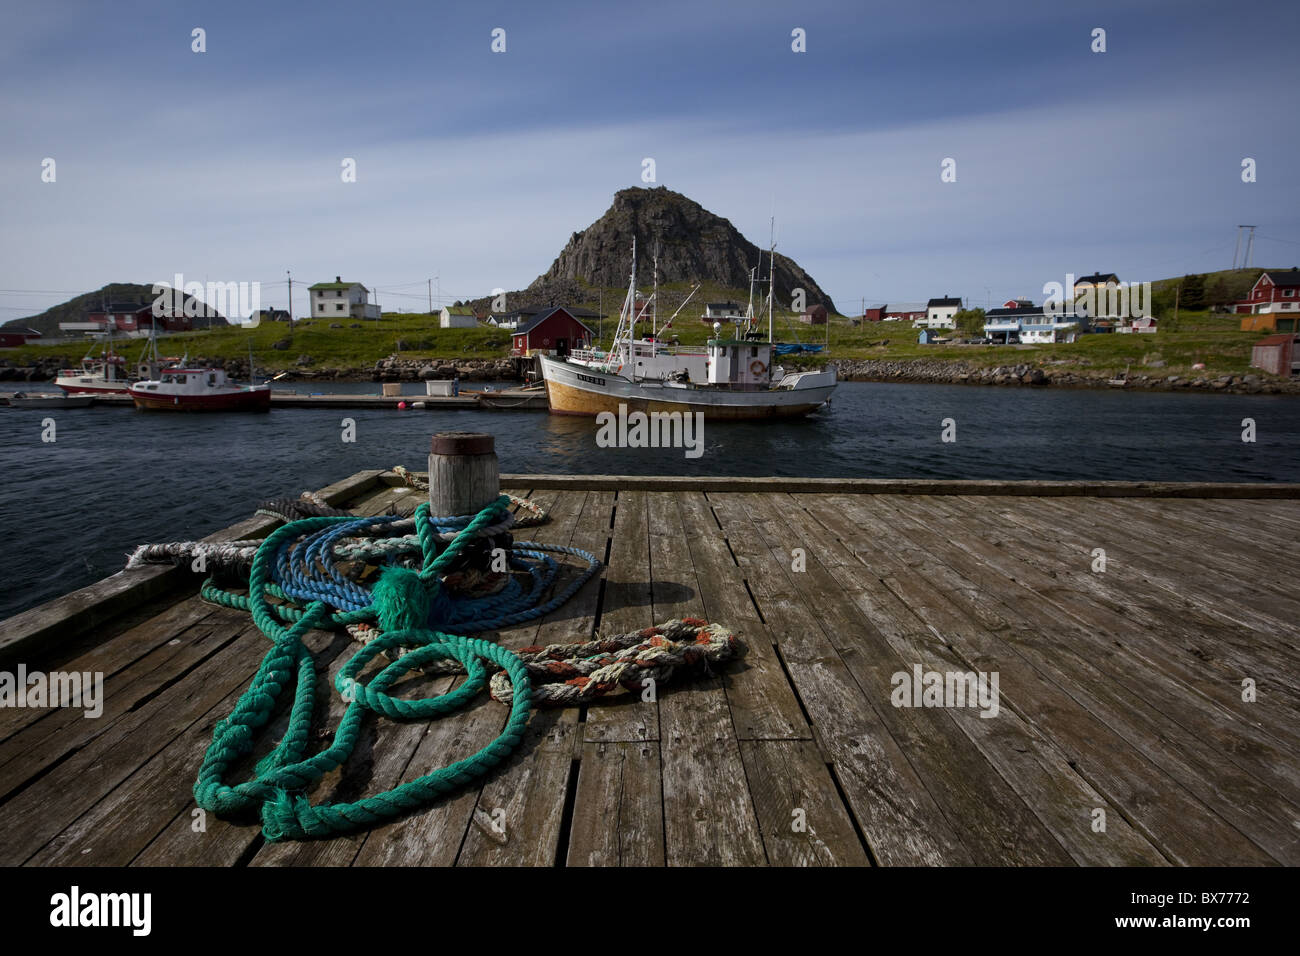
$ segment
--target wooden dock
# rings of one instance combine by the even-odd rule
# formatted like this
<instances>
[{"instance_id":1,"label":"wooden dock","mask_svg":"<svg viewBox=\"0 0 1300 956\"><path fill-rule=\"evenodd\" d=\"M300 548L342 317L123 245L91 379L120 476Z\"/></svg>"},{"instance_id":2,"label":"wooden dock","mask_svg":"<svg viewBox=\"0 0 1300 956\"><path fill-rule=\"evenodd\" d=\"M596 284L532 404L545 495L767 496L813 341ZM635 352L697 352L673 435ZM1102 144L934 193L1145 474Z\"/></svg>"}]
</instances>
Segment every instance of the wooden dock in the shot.
<instances>
[{"instance_id":1,"label":"wooden dock","mask_svg":"<svg viewBox=\"0 0 1300 956\"><path fill-rule=\"evenodd\" d=\"M549 405L545 390L516 388L491 391L479 391L464 389L457 396L398 395L394 396L350 394L307 394L272 390L271 403L272 408L389 408L396 409L403 402L406 408L436 410L547 410ZM94 396L91 407L108 407L133 408L135 402L127 395L98 394ZM0 393L0 404L8 405L13 392Z\"/></svg>"},{"instance_id":2,"label":"wooden dock","mask_svg":"<svg viewBox=\"0 0 1300 956\"><path fill-rule=\"evenodd\" d=\"M9 865L932 865L1300 865L1300 558L1300 486L1133 486L925 483L681 480L502 477L504 484L547 507L553 520L517 536L584 548L606 559L607 569L549 618L495 635L507 647L580 640L690 615L724 623L740 634L748 653L711 678L661 687L656 703L635 695L574 709L535 711L523 747L484 781L424 811L358 835L317 842L265 844L254 821L235 824L207 816L205 832L195 832L191 786L214 726L248 684L267 646L247 615L201 603L189 572L157 567L127 572L0 624L0 670L103 672L106 698L98 720L69 709L0 709L0 862ZM314 802L354 800L470 754L500 732L507 708L484 697L468 710L428 724L368 720L353 762L312 789ZM894 676L914 670L998 674L1000 710L991 718L970 707L893 707ZM373 516L415 495L392 474L371 471L322 490L327 500ZM318 668L332 676L354 649L346 634L312 632ZM456 679L418 677L398 686L406 697L431 696ZM214 537L266 535L272 522L257 517ZM342 703L321 686L318 717L337 723Z\"/></svg>"}]
</instances>

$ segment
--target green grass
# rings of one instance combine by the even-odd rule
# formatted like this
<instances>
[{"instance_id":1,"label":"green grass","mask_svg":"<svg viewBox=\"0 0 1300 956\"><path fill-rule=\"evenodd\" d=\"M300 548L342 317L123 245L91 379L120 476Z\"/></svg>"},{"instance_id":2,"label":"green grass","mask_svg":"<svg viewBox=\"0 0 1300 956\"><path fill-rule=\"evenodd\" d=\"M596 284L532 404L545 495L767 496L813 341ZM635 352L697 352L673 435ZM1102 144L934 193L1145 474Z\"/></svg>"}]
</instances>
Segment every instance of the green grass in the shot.
<instances>
[{"instance_id":1,"label":"green grass","mask_svg":"<svg viewBox=\"0 0 1300 956\"><path fill-rule=\"evenodd\" d=\"M1267 333L1239 331L1239 316L1182 311L1176 324L1166 318L1155 335L1087 335L1070 344L1009 346L919 345L916 330L903 323L865 323L855 328L845 317L831 317L828 349L819 355L782 360L786 365L817 366L829 358L849 360L959 360L978 366L1022 364L1119 372L1130 366L1135 373L1168 374L1248 374L1251 345ZM292 332L285 323L266 323L255 329L232 327L170 336L160 342L160 352L209 359L246 358L251 341L258 372L271 373L296 368L299 355L311 356L312 362L303 368L362 368L397 352L418 359L492 359L509 355L510 333L489 328L440 329L436 315L385 314L378 322L337 321L343 328L330 329L328 319L299 321ZM693 297L670 330L683 344L702 345L712 334L711 324L699 320L705 302L732 298L744 305L734 290L707 289ZM774 316L777 341L825 344L828 327L803 325L790 313ZM36 357L57 356L74 363L87 351L85 342L30 347L5 353L10 360L21 365ZM619 291L611 289L600 304L616 316L603 321L603 341L607 346L615 328ZM665 303L684 296L690 285L681 283L661 287ZM120 351L133 363L143 343L135 340L117 343ZM289 348L277 351L272 344L288 337ZM1192 372L1191 365L1202 361L1206 366L1205 373ZM595 309L600 299L578 305ZM1164 367L1148 366L1154 360L1164 360Z\"/></svg>"},{"instance_id":2,"label":"green grass","mask_svg":"<svg viewBox=\"0 0 1300 956\"><path fill-rule=\"evenodd\" d=\"M832 321L830 353L836 358L902 360L961 360L977 366L1053 363L1053 367L1101 370L1120 372L1130 365L1135 373L1148 371L1152 374L1248 374L1251 346L1267 333L1240 331L1240 317L1206 312L1180 313L1177 325L1167 320L1156 334L1095 334L1079 336L1074 343L997 346L971 345L919 345L916 331L900 323L867 323L855 329L844 319ZM1207 365L1204 373L1193 372L1191 366L1197 362ZM1151 361L1164 361L1164 366L1149 366Z\"/></svg>"},{"instance_id":3,"label":"green grass","mask_svg":"<svg viewBox=\"0 0 1300 956\"><path fill-rule=\"evenodd\" d=\"M248 358L250 343L259 372L296 368L299 356L306 355L313 359L307 368L371 367L376 361L394 353L429 359L491 359L509 354L509 332L486 327L466 329L440 329L438 316L399 314L387 314L377 321L313 319L296 321L291 332L289 324L267 322L252 330L236 326L172 335L158 341L161 355L189 353L191 358L223 359ZM88 350L85 341L26 347L7 354L17 365L37 357L58 356L75 363ZM143 347L142 340L118 340L116 349L133 362ZM289 339L287 349L274 349L274 343ZM329 329L332 320L343 327Z\"/></svg>"}]
</instances>

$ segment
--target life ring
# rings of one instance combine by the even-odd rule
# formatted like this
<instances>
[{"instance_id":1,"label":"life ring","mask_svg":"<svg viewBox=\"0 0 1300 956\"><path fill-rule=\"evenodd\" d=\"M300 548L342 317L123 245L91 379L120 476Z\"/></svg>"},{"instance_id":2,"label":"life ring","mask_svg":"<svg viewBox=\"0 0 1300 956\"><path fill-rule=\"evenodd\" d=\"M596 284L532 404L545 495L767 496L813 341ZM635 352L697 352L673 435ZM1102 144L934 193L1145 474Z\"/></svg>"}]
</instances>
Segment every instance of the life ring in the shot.
<instances>
[{"instance_id":1,"label":"life ring","mask_svg":"<svg viewBox=\"0 0 1300 956\"><path fill-rule=\"evenodd\" d=\"M751 374L758 376L765 373L768 367L760 360L756 359L751 363L750 368Z\"/></svg>"}]
</instances>

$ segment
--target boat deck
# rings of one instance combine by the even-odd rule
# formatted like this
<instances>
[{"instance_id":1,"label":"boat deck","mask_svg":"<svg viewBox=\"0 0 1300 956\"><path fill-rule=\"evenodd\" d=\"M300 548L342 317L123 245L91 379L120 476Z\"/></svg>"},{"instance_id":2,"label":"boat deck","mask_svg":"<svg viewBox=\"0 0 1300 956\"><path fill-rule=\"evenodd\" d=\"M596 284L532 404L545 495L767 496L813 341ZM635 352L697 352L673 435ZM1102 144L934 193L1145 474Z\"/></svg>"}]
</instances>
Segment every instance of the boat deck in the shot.
<instances>
[{"instance_id":1,"label":"boat deck","mask_svg":"<svg viewBox=\"0 0 1300 956\"><path fill-rule=\"evenodd\" d=\"M741 636L748 653L710 678L660 686L657 703L632 695L579 708L534 711L525 744L486 780L407 818L353 836L303 843L265 844L255 822L195 821L191 786L213 728L248 684L267 646L246 614L207 605L194 596L196 577L170 567L127 572L0 624L4 669L102 671L106 702L98 720L71 710L0 710L0 863L8 865L563 865L1300 864L1300 558L1300 500L1292 496L1247 500L1096 493L941 494L919 482L883 494L831 483L655 481L520 478L509 483L551 511L552 521L518 536L580 547L606 558L607 569L546 619L496 635L508 647L587 639L689 615L725 623ZM314 802L354 800L472 753L500 732L507 709L484 697L467 710L435 722L395 723L368 716L353 761L312 789ZM894 674L923 670L997 673L1000 711L990 718L969 707L893 707ZM323 491L360 514L379 514L411 492L388 473L364 472ZM333 675L354 649L346 635L314 631L309 640L321 671ZM418 677L399 685L405 697L430 696L456 680ZM337 722L341 702L321 684L318 718ZM267 519L249 519L237 534L266 534ZM1243 701L1243 681L1254 682L1255 700Z\"/></svg>"}]
</instances>

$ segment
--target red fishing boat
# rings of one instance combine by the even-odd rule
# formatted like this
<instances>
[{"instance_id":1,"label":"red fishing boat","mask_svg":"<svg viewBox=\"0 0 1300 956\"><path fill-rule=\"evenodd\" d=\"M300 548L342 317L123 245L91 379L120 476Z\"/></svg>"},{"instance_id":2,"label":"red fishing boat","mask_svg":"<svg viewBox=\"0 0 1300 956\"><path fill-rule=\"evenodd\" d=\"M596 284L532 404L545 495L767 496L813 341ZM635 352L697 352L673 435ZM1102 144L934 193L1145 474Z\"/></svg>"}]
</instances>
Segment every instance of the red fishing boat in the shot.
<instances>
[{"instance_id":1,"label":"red fishing boat","mask_svg":"<svg viewBox=\"0 0 1300 956\"><path fill-rule=\"evenodd\" d=\"M224 370L208 368L181 368L166 369L157 380L143 380L131 384L128 391L137 407L148 410L183 411L268 411L270 406L271 387L269 383L260 385L241 385L229 380Z\"/></svg>"}]
</instances>

